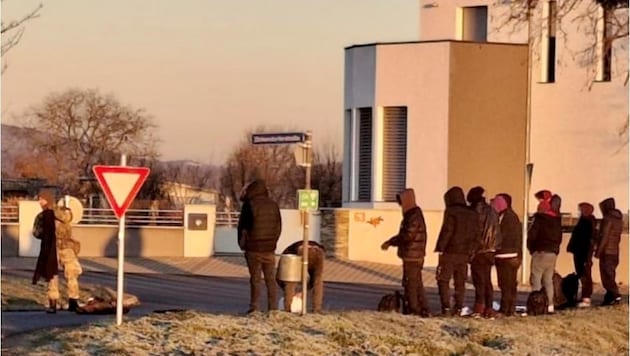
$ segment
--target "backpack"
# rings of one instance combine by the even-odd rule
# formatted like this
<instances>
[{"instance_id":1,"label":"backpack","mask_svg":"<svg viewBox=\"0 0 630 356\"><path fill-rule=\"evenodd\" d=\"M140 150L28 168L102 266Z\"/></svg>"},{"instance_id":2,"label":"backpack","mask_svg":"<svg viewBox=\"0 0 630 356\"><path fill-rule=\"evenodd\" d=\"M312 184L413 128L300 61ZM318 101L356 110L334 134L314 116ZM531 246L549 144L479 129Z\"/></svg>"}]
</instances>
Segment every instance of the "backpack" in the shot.
<instances>
[{"instance_id":1,"label":"backpack","mask_svg":"<svg viewBox=\"0 0 630 356\"><path fill-rule=\"evenodd\" d=\"M39 213L38 213L36 217L35 218L32 230L32 234L35 238L40 239L42 239L44 234L43 211Z\"/></svg>"}]
</instances>

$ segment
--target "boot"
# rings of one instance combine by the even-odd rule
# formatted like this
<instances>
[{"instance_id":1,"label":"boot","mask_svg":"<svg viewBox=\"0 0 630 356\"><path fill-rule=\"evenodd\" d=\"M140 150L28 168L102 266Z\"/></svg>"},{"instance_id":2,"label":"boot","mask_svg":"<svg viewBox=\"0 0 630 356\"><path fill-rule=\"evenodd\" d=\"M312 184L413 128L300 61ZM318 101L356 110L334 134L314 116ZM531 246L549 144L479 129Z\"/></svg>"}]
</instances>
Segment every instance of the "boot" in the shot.
<instances>
[{"instance_id":1,"label":"boot","mask_svg":"<svg viewBox=\"0 0 630 356\"><path fill-rule=\"evenodd\" d=\"M68 311L72 312L76 312L78 307L79 307L78 303L78 299L70 298L69 301Z\"/></svg>"},{"instance_id":2,"label":"boot","mask_svg":"<svg viewBox=\"0 0 630 356\"><path fill-rule=\"evenodd\" d=\"M471 317L476 318L481 318L484 313L485 309L485 305L476 303L473 308L473 312L471 315Z\"/></svg>"},{"instance_id":3,"label":"boot","mask_svg":"<svg viewBox=\"0 0 630 356\"><path fill-rule=\"evenodd\" d=\"M46 310L46 313L56 313L57 305L57 300L51 299L49 299L49 306Z\"/></svg>"}]
</instances>

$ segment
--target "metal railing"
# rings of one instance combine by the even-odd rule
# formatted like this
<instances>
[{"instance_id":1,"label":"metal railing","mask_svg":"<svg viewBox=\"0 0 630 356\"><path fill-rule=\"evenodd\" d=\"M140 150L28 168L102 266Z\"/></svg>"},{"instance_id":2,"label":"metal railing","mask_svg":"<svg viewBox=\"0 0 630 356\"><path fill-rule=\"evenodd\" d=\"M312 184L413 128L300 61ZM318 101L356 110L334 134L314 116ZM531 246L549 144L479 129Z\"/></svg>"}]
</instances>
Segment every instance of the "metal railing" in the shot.
<instances>
[{"instance_id":1,"label":"metal railing","mask_svg":"<svg viewBox=\"0 0 630 356\"><path fill-rule=\"evenodd\" d=\"M240 212L236 211L222 212L217 211L216 214L216 227L236 227L240 216Z\"/></svg>"},{"instance_id":2,"label":"metal railing","mask_svg":"<svg viewBox=\"0 0 630 356\"><path fill-rule=\"evenodd\" d=\"M144 226L149 225L182 227L184 220L184 214L183 210L160 210L138 209L130 209L125 212L126 226ZM118 224L118 220L112 210L110 209L84 208L83 215L80 224L105 225L114 225Z\"/></svg>"},{"instance_id":3,"label":"metal railing","mask_svg":"<svg viewBox=\"0 0 630 356\"><path fill-rule=\"evenodd\" d=\"M0 206L0 223L19 223L19 213L18 204L4 203Z\"/></svg>"}]
</instances>

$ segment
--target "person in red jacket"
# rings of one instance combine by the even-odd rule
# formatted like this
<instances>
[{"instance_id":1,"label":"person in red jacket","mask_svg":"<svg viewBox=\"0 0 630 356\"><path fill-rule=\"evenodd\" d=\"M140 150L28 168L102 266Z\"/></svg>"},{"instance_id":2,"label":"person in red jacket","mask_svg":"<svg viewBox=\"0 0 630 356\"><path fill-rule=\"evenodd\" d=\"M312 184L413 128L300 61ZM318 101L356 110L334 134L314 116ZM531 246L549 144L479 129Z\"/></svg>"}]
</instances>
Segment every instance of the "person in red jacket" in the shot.
<instances>
[{"instance_id":1,"label":"person in red jacket","mask_svg":"<svg viewBox=\"0 0 630 356\"><path fill-rule=\"evenodd\" d=\"M414 189L406 189L396 196L398 204L402 207L403 219L398 234L385 241L381 246L382 250L387 250L390 246L394 246L398 247L397 254L403 261L403 279L402 284L404 289L405 299L408 304L408 312L419 316L426 317L430 316L429 310L423 285L422 272L425 254L427 237L425 221L421 208L416 205Z\"/></svg>"}]
</instances>

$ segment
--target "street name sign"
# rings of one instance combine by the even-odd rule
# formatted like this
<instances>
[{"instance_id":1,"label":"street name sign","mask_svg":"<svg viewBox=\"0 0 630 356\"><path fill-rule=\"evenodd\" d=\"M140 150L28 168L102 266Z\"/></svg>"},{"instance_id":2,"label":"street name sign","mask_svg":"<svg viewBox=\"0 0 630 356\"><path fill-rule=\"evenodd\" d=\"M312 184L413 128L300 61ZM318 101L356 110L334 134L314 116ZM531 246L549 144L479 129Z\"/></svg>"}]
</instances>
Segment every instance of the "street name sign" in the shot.
<instances>
[{"instance_id":1,"label":"street name sign","mask_svg":"<svg viewBox=\"0 0 630 356\"><path fill-rule=\"evenodd\" d=\"M251 139L251 144L288 144L304 142L306 138L305 133L299 132L291 132L287 133L264 133L252 134Z\"/></svg>"}]
</instances>

